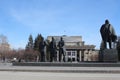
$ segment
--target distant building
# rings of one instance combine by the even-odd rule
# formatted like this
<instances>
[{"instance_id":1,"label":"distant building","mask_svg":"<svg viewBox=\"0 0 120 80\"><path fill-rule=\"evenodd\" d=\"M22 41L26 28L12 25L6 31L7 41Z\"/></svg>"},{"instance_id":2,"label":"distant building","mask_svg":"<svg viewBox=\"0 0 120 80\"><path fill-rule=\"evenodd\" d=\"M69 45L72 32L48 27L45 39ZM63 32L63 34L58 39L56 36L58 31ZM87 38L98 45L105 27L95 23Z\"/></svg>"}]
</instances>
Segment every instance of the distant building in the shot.
<instances>
[{"instance_id":1,"label":"distant building","mask_svg":"<svg viewBox=\"0 0 120 80\"><path fill-rule=\"evenodd\" d=\"M0 60L4 60L5 58L6 53L10 50L10 45L7 43L0 43Z\"/></svg>"},{"instance_id":2,"label":"distant building","mask_svg":"<svg viewBox=\"0 0 120 80\"><path fill-rule=\"evenodd\" d=\"M7 51L11 50L10 49L10 45L7 43L4 43L0 44L0 50Z\"/></svg>"},{"instance_id":3,"label":"distant building","mask_svg":"<svg viewBox=\"0 0 120 80\"><path fill-rule=\"evenodd\" d=\"M7 37L3 35L0 35L0 53L2 51L6 51L10 50L10 46L7 40Z\"/></svg>"},{"instance_id":4,"label":"distant building","mask_svg":"<svg viewBox=\"0 0 120 80\"><path fill-rule=\"evenodd\" d=\"M67 36L63 35L65 36L49 36L48 35L47 40L51 41L52 37L54 37L54 40L55 38L57 45L58 43L59 42L61 37L62 37L65 43L66 52L65 56L65 60L68 61L97 61L98 59L98 52L95 51L95 45L86 45L84 41L82 41L82 37L80 36Z\"/></svg>"}]
</instances>

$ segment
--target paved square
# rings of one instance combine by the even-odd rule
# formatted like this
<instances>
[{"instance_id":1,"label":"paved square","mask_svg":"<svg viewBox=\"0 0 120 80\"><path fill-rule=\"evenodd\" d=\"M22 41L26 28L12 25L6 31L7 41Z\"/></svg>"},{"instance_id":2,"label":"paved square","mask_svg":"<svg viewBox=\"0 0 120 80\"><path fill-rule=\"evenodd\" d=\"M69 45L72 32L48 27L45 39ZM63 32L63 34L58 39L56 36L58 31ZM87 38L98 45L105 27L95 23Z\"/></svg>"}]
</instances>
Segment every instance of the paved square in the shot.
<instances>
[{"instance_id":1,"label":"paved square","mask_svg":"<svg viewBox=\"0 0 120 80\"><path fill-rule=\"evenodd\" d=\"M43 72L20 72L6 71L0 71L0 79L3 80L120 80L120 74L111 74L109 73L110 74L106 73L108 74L104 73L57 73Z\"/></svg>"}]
</instances>

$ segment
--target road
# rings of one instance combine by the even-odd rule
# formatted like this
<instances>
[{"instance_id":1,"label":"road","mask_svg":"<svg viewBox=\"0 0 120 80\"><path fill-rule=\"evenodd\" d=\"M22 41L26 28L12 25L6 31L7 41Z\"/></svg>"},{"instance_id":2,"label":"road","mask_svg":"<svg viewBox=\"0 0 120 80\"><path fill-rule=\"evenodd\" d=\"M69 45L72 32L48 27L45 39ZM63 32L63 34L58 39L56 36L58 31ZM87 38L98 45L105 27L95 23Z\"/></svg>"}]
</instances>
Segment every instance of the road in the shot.
<instances>
[{"instance_id":1,"label":"road","mask_svg":"<svg viewBox=\"0 0 120 80\"><path fill-rule=\"evenodd\" d=\"M50 72L18 72L14 71L16 72L12 71L0 71L0 80L120 80L120 74L105 73L64 73Z\"/></svg>"}]
</instances>

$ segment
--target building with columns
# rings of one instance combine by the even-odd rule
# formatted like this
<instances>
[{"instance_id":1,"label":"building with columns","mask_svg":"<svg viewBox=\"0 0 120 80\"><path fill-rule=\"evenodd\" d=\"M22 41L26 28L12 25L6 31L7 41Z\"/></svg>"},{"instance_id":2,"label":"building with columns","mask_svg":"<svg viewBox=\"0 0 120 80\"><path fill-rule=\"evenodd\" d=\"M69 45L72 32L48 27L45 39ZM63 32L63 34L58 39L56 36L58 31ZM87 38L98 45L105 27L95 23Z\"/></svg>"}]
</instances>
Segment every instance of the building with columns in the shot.
<instances>
[{"instance_id":1,"label":"building with columns","mask_svg":"<svg viewBox=\"0 0 120 80\"><path fill-rule=\"evenodd\" d=\"M76 61L80 62L85 61L97 61L98 59L98 52L95 51L95 45L86 45L84 41L82 40L82 36L70 36L62 35L64 36L49 36L48 35L47 40L51 41L52 39L52 37L54 37L54 38L56 42L56 46L60 40L61 37L62 37L65 43L65 51L66 49L65 53L66 51L65 56L65 60L66 62L70 62L73 61L71 62L75 61L76 63ZM60 53L58 52L57 52L58 54ZM57 58L58 60L58 55Z\"/></svg>"}]
</instances>

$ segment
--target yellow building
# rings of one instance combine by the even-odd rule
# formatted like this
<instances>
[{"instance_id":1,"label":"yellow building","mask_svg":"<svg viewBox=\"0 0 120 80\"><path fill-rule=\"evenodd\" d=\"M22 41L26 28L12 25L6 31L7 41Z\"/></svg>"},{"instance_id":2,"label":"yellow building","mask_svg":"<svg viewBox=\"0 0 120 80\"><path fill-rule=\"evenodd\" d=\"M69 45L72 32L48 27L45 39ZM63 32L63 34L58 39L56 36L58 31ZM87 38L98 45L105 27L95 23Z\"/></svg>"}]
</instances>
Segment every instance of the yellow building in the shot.
<instances>
[{"instance_id":1,"label":"yellow building","mask_svg":"<svg viewBox=\"0 0 120 80\"><path fill-rule=\"evenodd\" d=\"M10 45L7 43L1 43L0 46L0 50L7 51L11 50L10 49Z\"/></svg>"}]
</instances>

